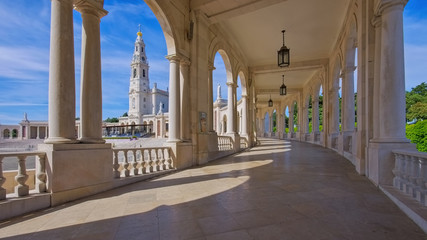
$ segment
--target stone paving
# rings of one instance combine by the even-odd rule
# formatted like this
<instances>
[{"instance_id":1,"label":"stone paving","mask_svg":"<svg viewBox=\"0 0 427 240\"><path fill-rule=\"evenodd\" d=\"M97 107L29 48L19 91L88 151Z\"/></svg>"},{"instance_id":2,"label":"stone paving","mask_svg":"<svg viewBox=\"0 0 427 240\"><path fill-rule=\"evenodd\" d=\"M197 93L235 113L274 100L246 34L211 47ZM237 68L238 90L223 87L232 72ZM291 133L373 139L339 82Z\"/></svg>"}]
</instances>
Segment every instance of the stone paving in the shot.
<instances>
[{"instance_id":1,"label":"stone paving","mask_svg":"<svg viewBox=\"0 0 427 240\"><path fill-rule=\"evenodd\" d=\"M247 151L212 162L206 165L185 170L149 181L130 185L57 207L0 223L0 238L13 239L187 239L269 239L361 239L365 240L392 239L427 239L427 235L407 217L380 191L370 181L356 173L351 163L331 150L305 143L276 140L261 139L261 145Z\"/></svg>"}]
</instances>

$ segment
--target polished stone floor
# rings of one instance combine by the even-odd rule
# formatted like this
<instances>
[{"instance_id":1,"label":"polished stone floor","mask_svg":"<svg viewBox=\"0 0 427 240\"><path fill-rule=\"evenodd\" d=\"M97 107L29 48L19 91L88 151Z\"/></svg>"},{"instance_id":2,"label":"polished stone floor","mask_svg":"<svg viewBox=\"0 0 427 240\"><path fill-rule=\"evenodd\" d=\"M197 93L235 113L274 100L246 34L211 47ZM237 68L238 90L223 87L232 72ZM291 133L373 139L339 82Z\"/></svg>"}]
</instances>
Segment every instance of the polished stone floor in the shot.
<instances>
[{"instance_id":1,"label":"polished stone floor","mask_svg":"<svg viewBox=\"0 0 427 240\"><path fill-rule=\"evenodd\" d=\"M318 146L304 143L262 139L261 145L250 150L212 162L206 165L182 171L147 182L142 182L126 186L58 207L11 220L0 224L0 238L17 239L175 239L236 239L356 239L371 240L388 239L427 239L427 235L408 218L380 191L365 178L356 173L352 164L332 151Z\"/></svg>"}]
</instances>

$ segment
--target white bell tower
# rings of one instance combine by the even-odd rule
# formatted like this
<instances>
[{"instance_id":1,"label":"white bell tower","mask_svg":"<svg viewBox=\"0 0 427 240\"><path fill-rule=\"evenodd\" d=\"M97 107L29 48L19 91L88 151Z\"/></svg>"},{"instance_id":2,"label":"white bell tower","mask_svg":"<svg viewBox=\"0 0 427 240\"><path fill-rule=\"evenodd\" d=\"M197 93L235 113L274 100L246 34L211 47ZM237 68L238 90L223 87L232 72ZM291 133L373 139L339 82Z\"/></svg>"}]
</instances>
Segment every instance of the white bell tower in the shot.
<instances>
[{"instance_id":1,"label":"white bell tower","mask_svg":"<svg viewBox=\"0 0 427 240\"><path fill-rule=\"evenodd\" d=\"M145 52L145 45L142 36L141 30L139 24L139 30L137 33L132 61L131 64L131 72L129 92L129 109L128 113L129 117L134 116L140 119L142 115L146 114L150 114L152 109L151 103L151 99L149 85L149 75L148 73L149 67L147 59Z\"/></svg>"}]
</instances>

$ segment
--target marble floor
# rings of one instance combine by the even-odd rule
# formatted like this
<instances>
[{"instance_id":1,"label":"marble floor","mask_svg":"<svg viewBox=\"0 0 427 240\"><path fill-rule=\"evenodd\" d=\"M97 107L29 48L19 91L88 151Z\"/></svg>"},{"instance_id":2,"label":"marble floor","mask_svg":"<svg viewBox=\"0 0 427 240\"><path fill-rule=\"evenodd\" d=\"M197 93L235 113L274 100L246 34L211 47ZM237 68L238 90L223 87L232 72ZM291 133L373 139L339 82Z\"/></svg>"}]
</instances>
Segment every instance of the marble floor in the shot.
<instances>
[{"instance_id":1,"label":"marble floor","mask_svg":"<svg viewBox=\"0 0 427 240\"><path fill-rule=\"evenodd\" d=\"M427 239L427 235L407 217L378 189L366 178L358 175L350 162L330 150L310 144L277 140L261 139L261 145L247 151L212 162L206 165L178 172L149 181L130 185L57 207L0 223L0 238L13 239L156 239L234 239L329 239L376 239Z\"/></svg>"}]
</instances>

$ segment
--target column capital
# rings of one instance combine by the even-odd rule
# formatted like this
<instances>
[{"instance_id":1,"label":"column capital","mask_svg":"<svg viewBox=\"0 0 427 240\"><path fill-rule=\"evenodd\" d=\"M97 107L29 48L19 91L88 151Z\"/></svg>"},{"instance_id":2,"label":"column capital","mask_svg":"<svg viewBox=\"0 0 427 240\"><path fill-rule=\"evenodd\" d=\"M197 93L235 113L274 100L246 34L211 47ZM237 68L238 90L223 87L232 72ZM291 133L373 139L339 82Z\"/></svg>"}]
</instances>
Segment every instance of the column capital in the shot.
<instances>
[{"instance_id":1,"label":"column capital","mask_svg":"<svg viewBox=\"0 0 427 240\"><path fill-rule=\"evenodd\" d=\"M231 82L227 82L226 85L230 87L236 87L237 84Z\"/></svg>"},{"instance_id":2,"label":"column capital","mask_svg":"<svg viewBox=\"0 0 427 240\"><path fill-rule=\"evenodd\" d=\"M191 61L187 58L181 58L180 63L181 65L186 66L190 66L191 65Z\"/></svg>"},{"instance_id":3,"label":"column capital","mask_svg":"<svg viewBox=\"0 0 427 240\"><path fill-rule=\"evenodd\" d=\"M208 64L208 69L211 70L211 71L217 69L214 67L214 63L210 62Z\"/></svg>"},{"instance_id":4,"label":"column capital","mask_svg":"<svg viewBox=\"0 0 427 240\"><path fill-rule=\"evenodd\" d=\"M245 94L242 94L241 97L247 99L249 97Z\"/></svg>"},{"instance_id":5,"label":"column capital","mask_svg":"<svg viewBox=\"0 0 427 240\"><path fill-rule=\"evenodd\" d=\"M380 27L382 22L381 17L380 15L375 15L371 20L371 24L374 28L378 28Z\"/></svg>"},{"instance_id":6,"label":"column capital","mask_svg":"<svg viewBox=\"0 0 427 240\"><path fill-rule=\"evenodd\" d=\"M75 0L74 3L74 9L80 12L81 13L90 14L98 17L101 18L107 15L108 13L109 12L104 9L103 8L103 1L101 0Z\"/></svg>"},{"instance_id":7,"label":"column capital","mask_svg":"<svg viewBox=\"0 0 427 240\"><path fill-rule=\"evenodd\" d=\"M351 74L355 72L354 71L358 68L355 66L349 66L345 67L343 70L342 68L341 75L339 76L343 77L347 74Z\"/></svg>"},{"instance_id":8,"label":"column capital","mask_svg":"<svg viewBox=\"0 0 427 240\"><path fill-rule=\"evenodd\" d=\"M174 62L178 63L176 62L181 62L181 59L183 59L179 56L175 54L170 54L172 55L167 55L165 58L169 60L170 62Z\"/></svg>"},{"instance_id":9,"label":"column capital","mask_svg":"<svg viewBox=\"0 0 427 240\"><path fill-rule=\"evenodd\" d=\"M400 8L403 12L403 9L406 5L408 1L409 0L379 0L375 6L374 7L374 11L375 15L381 15L386 11L387 11Z\"/></svg>"}]
</instances>

